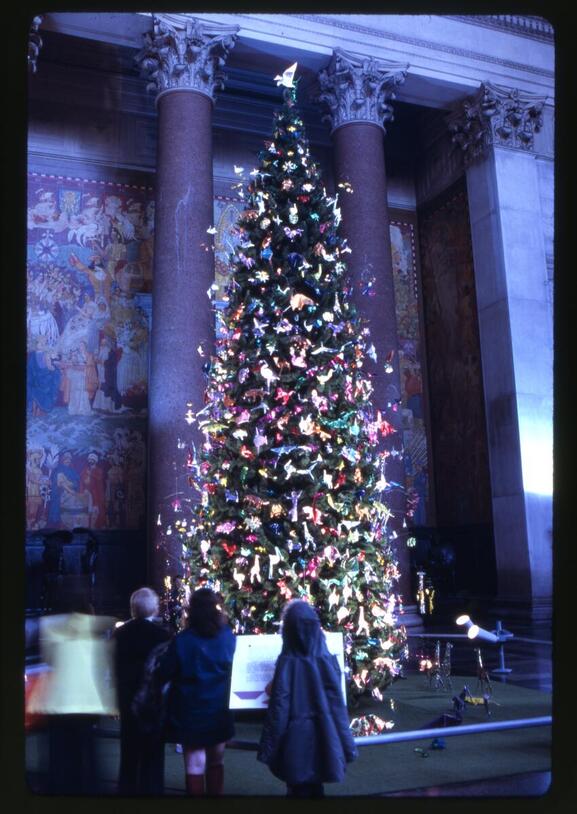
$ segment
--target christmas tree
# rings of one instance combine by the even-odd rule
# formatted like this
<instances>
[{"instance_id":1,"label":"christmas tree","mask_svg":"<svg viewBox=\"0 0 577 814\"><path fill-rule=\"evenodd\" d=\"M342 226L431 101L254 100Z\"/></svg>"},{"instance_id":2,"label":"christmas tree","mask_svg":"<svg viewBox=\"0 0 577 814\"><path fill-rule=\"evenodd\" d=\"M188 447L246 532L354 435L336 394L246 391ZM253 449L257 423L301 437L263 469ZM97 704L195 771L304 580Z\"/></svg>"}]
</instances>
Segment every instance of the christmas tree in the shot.
<instances>
[{"instance_id":1,"label":"christmas tree","mask_svg":"<svg viewBox=\"0 0 577 814\"><path fill-rule=\"evenodd\" d=\"M248 204L237 225L239 241L233 261L225 309L217 312L219 327L215 355L205 367L207 375L206 407L195 417L206 440L198 457L192 448L189 457L190 481L199 494L188 519L179 505L179 516L169 531L182 537L186 578L190 588L208 584L221 592L237 633L269 633L277 631L282 607L291 598L303 598L317 607L324 629L343 632L352 698L371 691L377 698L398 672L406 647L405 629L396 623L397 600L393 588L399 576L391 548L390 511L387 506L386 453L380 440L393 429L371 407L372 382L363 371L364 354L376 352L353 306L345 259L350 250L339 234L338 196L328 196L310 151L296 103L295 66L276 80L285 85L283 106L275 115L273 138L259 154L259 165L247 186Z\"/></svg>"}]
</instances>

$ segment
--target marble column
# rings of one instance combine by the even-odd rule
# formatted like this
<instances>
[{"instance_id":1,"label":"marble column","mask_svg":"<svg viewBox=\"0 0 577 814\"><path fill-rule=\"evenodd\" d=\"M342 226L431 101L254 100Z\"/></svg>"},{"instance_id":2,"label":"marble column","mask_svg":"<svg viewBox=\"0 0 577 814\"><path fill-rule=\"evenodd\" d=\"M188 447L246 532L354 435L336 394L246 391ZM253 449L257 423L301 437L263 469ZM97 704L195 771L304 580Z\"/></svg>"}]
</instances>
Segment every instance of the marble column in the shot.
<instances>
[{"instance_id":1,"label":"marble column","mask_svg":"<svg viewBox=\"0 0 577 814\"><path fill-rule=\"evenodd\" d=\"M202 409L206 378L202 367L209 361L214 345L214 317L207 293L214 280L214 260L211 237L206 231L213 223L212 111L215 89L223 87L224 75L221 70L229 51L234 45L238 27L209 25L191 20L185 29L177 29L155 17L153 33L145 35L145 46L136 58L143 74L151 78L148 88L155 91L158 114L158 133L151 345L149 381L149 449L148 472L149 539L149 579L157 589L162 588L164 577L180 572L181 550L170 544L171 537L162 538L161 529L173 517L178 505L191 497L186 464L191 439L198 450L203 441L195 425L189 426L184 418L188 410L193 414Z\"/></svg>"},{"instance_id":2,"label":"marble column","mask_svg":"<svg viewBox=\"0 0 577 814\"><path fill-rule=\"evenodd\" d=\"M367 322L377 358L367 358L365 366L373 381L373 406L398 430L383 441L391 453L387 461L386 476L389 481L404 484L404 467L402 461L401 413L399 408L401 392L398 358L396 312L389 225L384 142L385 131L384 122L393 120L391 101L395 98L394 87L404 81L409 65L370 59L363 60L336 48L329 65L319 73L320 100L328 106L333 141L335 177L342 218L340 229L351 250L347 263L353 284L353 300L361 317ZM412 627L422 622L415 611L405 530L403 526L405 499L403 490L395 489L387 494L386 499L395 516L392 526L397 536L396 554L401 576L397 589L405 604L404 624Z\"/></svg>"},{"instance_id":3,"label":"marble column","mask_svg":"<svg viewBox=\"0 0 577 814\"><path fill-rule=\"evenodd\" d=\"M552 313L547 290L548 277L538 167L534 146L535 134L540 131L545 98L488 83L483 83L476 95L465 100L447 120L454 141L463 151L466 170L473 249L488 436L494 532L498 581L497 612L508 614L530 612L535 620L550 617L552 594L552 516L553 336Z\"/></svg>"}]
</instances>

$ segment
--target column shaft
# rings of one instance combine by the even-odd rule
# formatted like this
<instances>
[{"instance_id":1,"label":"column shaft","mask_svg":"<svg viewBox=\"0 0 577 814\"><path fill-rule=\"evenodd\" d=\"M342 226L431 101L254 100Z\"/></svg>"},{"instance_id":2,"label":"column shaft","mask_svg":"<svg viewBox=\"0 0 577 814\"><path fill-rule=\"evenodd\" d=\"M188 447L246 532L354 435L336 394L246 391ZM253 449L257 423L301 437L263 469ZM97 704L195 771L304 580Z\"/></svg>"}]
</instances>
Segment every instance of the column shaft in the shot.
<instances>
[{"instance_id":1,"label":"column shaft","mask_svg":"<svg viewBox=\"0 0 577 814\"><path fill-rule=\"evenodd\" d=\"M197 446L202 441L196 429L187 427L184 418L189 400L195 413L202 408L205 378L201 365L209 360L214 341L214 318L206 292L214 280L214 260L212 251L205 250L212 243L207 231L213 220L212 103L208 96L192 91L176 91L162 94L158 99L159 117L154 268L149 410L149 498L151 541L150 572L153 583L160 587L165 574L178 572L179 550L167 551L159 548L157 517L172 510L172 501L191 496L174 494L186 488L186 449L178 449L178 440L192 436ZM206 354L201 358L197 349L202 342Z\"/></svg>"},{"instance_id":2,"label":"column shaft","mask_svg":"<svg viewBox=\"0 0 577 814\"><path fill-rule=\"evenodd\" d=\"M398 362L396 313L388 210L383 128L370 123L356 122L337 127L333 135L336 182L348 181L353 188L353 193L341 192L339 198L342 215L341 230L353 252L346 258L353 283L353 298L359 313L368 323L370 338L376 349L377 362L367 358L365 364L374 386L373 405L394 426L400 430L400 413L396 408L400 393L400 374ZM413 604L409 558L404 537L401 533L405 504L404 494L400 489L395 489L387 494L387 503L395 514L395 520L390 524L400 536L395 550L401 576L397 588L406 606ZM388 457L386 469L386 480L404 484L404 468L401 455ZM373 279L370 291L372 295L362 293L362 280ZM393 433L387 446L400 449L400 440ZM392 372L386 373L385 362L392 355ZM408 612L406 620L415 615ZM411 618L411 625L419 619Z\"/></svg>"}]
</instances>

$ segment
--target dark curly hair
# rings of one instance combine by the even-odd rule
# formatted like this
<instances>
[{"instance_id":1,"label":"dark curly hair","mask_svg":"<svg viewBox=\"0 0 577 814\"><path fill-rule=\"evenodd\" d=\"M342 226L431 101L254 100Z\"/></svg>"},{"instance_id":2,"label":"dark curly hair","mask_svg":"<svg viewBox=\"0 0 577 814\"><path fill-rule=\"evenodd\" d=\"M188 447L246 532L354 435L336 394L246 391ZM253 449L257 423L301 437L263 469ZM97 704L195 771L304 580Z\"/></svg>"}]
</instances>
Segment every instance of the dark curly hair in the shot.
<instances>
[{"instance_id":1,"label":"dark curly hair","mask_svg":"<svg viewBox=\"0 0 577 814\"><path fill-rule=\"evenodd\" d=\"M199 636L210 638L216 636L227 622L227 618L221 607L223 601L221 595L206 587L195 590L191 594L187 611L187 627Z\"/></svg>"}]
</instances>

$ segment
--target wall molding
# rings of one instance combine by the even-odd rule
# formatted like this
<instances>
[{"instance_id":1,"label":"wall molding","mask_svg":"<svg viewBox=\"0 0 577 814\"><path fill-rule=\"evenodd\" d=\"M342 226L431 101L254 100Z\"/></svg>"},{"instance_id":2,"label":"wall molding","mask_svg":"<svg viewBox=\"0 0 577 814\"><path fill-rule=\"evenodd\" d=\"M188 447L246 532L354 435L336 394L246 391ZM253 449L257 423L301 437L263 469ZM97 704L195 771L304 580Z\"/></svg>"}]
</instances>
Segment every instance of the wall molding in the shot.
<instances>
[{"instance_id":1,"label":"wall molding","mask_svg":"<svg viewBox=\"0 0 577 814\"><path fill-rule=\"evenodd\" d=\"M391 32L378 31L368 27L353 23L342 23L330 17L314 14L294 14L293 17L310 22L314 22L387 40L391 40L435 51L442 52L475 60L499 65L506 68L526 72L553 79L555 75L554 71L540 68L527 64L499 58L478 52L412 37ZM237 17L249 17L252 15L238 14Z\"/></svg>"},{"instance_id":2,"label":"wall molding","mask_svg":"<svg viewBox=\"0 0 577 814\"><path fill-rule=\"evenodd\" d=\"M501 31L542 41L553 44L555 36L554 29L547 20L541 17L528 15L483 15L446 15L448 18Z\"/></svg>"}]
</instances>

